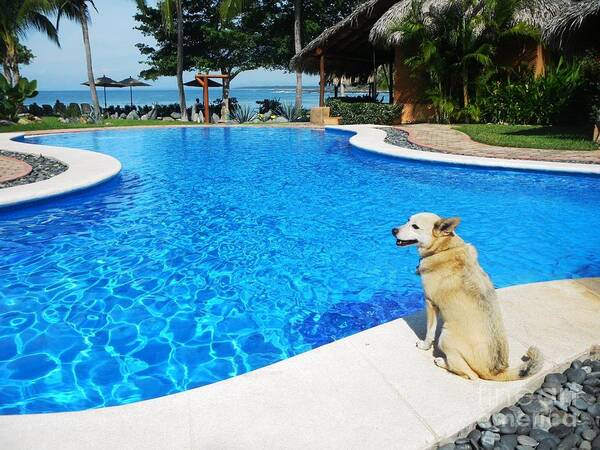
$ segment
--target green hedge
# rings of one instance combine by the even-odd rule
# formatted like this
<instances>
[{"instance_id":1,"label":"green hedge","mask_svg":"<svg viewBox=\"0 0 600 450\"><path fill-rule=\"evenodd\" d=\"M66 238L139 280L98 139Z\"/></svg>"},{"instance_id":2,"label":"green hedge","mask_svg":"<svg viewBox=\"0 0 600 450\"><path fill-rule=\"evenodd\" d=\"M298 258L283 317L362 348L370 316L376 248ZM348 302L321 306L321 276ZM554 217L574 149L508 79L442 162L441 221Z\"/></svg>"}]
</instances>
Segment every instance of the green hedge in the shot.
<instances>
[{"instance_id":1,"label":"green hedge","mask_svg":"<svg viewBox=\"0 0 600 450\"><path fill-rule=\"evenodd\" d=\"M367 124L390 125L399 122L402 111L402 105L394 105L371 102L360 103L354 102L350 103L339 99L327 99L326 105L331 108L330 117L341 117L341 124Z\"/></svg>"}]
</instances>

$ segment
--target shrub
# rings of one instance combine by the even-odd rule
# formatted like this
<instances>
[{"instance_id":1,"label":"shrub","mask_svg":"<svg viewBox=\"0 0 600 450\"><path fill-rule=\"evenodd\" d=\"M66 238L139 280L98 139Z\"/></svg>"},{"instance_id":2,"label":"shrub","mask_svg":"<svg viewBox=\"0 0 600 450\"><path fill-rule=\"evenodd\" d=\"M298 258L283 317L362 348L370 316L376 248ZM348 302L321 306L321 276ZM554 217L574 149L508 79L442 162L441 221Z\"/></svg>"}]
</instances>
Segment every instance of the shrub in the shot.
<instances>
[{"instance_id":1,"label":"shrub","mask_svg":"<svg viewBox=\"0 0 600 450\"><path fill-rule=\"evenodd\" d=\"M368 124L390 125L398 123L401 117L402 105L397 104L393 105L374 102L365 103L363 102L349 102L338 99L328 99L326 103L331 109L331 117L340 116L343 124Z\"/></svg>"},{"instance_id":2,"label":"shrub","mask_svg":"<svg viewBox=\"0 0 600 450\"><path fill-rule=\"evenodd\" d=\"M81 115L81 111L80 106L76 103L70 103L67 108L66 114L68 118L79 118Z\"/></svg>"},{"instance_id":3,"label":"shrub","mask_svg":"<svg viewBox=\"0 0 600 450\"><path fill-rule=\"evenodd\" d=\"M0 73L0 118L5 118L11 120L16 120L19 107L22 105L25 99L34 97L38 94L37 87L37 81L35 80L30 81L26 78L21 78L15 86L11 86L7 79Z\"/></svg>"},{"instance_id":4,"label":"shrub","mask_svg":"<svg viewBox=\"0 0 600 450\"><path fill-rule=\"evenodd\" d=\"M279 107L276 112L278 114L286 119L290 122L299 121L303 115L303 111L302 107L298 108L293 104L283 102Z\"/></svg>"},{"instance_id":5,"label":"shrub","mask_svg":"<svg viewBox=\"0 0 600 450\"><path fill-rule=\"evenodd\" d=\"M35 116L40 117L44 115L44 111L43 108L36 103L35 102L28 106L28 111L29 113L34 115Z\"/></svg>"},{"instance_id":6,"label":"shrub","mask_svg":"<svg viewBox=\"0 0 600 450\"><path fill-rule=\"evenodd\" d=\"M478 103L481 113L481 117L484 121L496 123L521 124L533 124L546 125L559 122L561 114L576 90L582 82L580 64L566 64L561 57L557 67L549 68L546 74L536 79L530 73L521 80L516 82L509 81L497 82L480 96Z\"/></svg>"},{"instance_id":7,"label":"shrub","mask_svg":"<svg viewBox=\"0 0 600 450\"><path fill-rule=\"evenodd\" d=\"M255 109L247 105L237 105L235 109L233 110L232 115L234 119L241 123L251 122L256 116Z\"/></svg>"},{"instance_id":8,"label":"shrub","mask_svg":"<svg viewBox=\"0 0 600 450\"><path fill-rule=\"evenodd\" d=\"M280 107L281 103L279 99L263 99L265 100L260 100L255 102L259 105L259 109L258 113L260 114L264 114L269 111L273 112L277 111Z\"/></svg>"}]
</instances>

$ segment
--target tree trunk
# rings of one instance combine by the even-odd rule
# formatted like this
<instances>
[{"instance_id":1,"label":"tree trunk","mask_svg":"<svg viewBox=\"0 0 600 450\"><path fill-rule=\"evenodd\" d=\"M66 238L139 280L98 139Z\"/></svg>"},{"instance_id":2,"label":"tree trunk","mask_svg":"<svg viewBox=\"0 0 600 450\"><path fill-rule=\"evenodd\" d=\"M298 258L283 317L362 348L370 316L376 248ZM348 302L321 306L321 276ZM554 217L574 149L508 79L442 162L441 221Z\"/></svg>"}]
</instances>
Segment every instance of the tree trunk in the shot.
<instances>
[{"instance_id":1,"label":"tree trunk","mask_svg":"<svg viewBox=\"0 0 600 450\"><path fill-rule=\"evenodd\" d=\"M11 70L9 61L5 58L3 62L3 69L4 75L9 84L9 85L13 86L13 81L12 70Z\"/></svg>"},{"instance_id":2,"label":"tree trunk","mask_svg":"<svg viewBox=\"0 0 600 450\"><path fill-rule=\"evenodd\" d=\"M302 0L294 0L294 45L295 53L301 52L302 47L301 39L302 33ZM296 74L296 81L295 104L295 108L298 109L302 107L302 71L297 69Z\"/></svg>"},{"instance_id":3,"label":"tree trunk","mask_svg":"<svg viewBox=\"0 0 600 450\"><path fill-rule=\"evenodd\" d=\"M85 53L89 87L96 120L98 123L101 119L101 112L96 88L92 62L91 49L90 45L87 19L83 13L80 18L82 30Z\"/></svg>"},{"instance_id":4,"label":"tree trunk","mask_svg":"<svg viewBox=\"0 0 600 450\"><path fill-rule=\"evenodd\" d=\"M183 13L182 0L176 0L177 26L177 81L179 93L179 102L182 121L188 121L187 116L185 94L183 80Z\"/></svg>"},{"instance_id":5,"label":"tree trunk","mask_svg":"<svg viewBox=\"0 0 600 450\"><path fill-rule=\"evenodd\" d=\"M468 81L468 76L467 69L463 68L462 74L463 92L463 103L464 107L468 107L469 103Z\"/></svg>"},{"instance_id":6,"label":"tree trunk","mask_svg":"<svg viewBox=\"0 0 600 450\"><path fill-rule=\"evenodd\" d=\"M18 65L17 44L16 42L12 42L7 44L6 50L8 66L11 74L12 84L10 85L15 86L19 82L20 78L20 73Z\"/></svg>"},{"instance_id":7,"label":"tree trunk","mask_svg":"<svg viewBox=\"0 0 600 450\"><path fill-rule=\"evenodd\" d=\"M230 111L229 108L230 84L230 78L222 78L222 100L221 115L221 119L226 121L229 120ZM222 74L226 74L227 72L224 68L221 71Z\"/></svg>"}]
</instances>

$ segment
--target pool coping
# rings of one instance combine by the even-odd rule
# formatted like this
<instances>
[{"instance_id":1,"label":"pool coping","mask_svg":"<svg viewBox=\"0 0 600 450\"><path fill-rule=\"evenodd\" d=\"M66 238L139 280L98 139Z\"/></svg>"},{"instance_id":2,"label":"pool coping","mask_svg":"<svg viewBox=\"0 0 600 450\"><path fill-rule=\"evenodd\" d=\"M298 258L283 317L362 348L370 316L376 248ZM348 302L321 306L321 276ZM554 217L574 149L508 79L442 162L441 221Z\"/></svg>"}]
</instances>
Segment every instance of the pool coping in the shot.
<instances>
[{"instance_id":1,"label":"pool coping","mask_svg":"<svg viewBox=\"0 0 600 450\"><path fill-rule=\"evenodd\" d=\"M600 175L600 164L585 163L587 164L533 160L513 159L473 156L437 152L433 149L426 151L414 150L385 142L386 134L384 126L376 125L334 125L325 127L326 130L339 131L353 134L349 141L356 148L389 156L413 160L459 165L475 166L489 168L526 170L594 175Z\"/></svg>"},{"instance_id":2,"label":"pool coping","mask_svg":"<svg viewBox=\"0 0 600 450\"><path fill-rule=\"evenodd\" d=\"M511 364L516 364L529 345L536 344L545 356L543 371L530 379L510 382L469 381L450 374L434 365L431 351L421 351L415 347L415 341L424 334L424 313L417 314L395 320L257 370L209 385L163 397L120 406L76 412L29 415L0 416L0 447L13 449L146 448L154 449L240 448L311 448L318 442L320 448L401 448L405 450L430 449L470 429L476 420L513 403L525 393L538 387L546 373L562 370L574 359L587 354L593 345L600 343L600 277L520 285L499 289L498 294L510 345Z\"/></svg>"},{"instance_id":3,"label":"pool coping","mask_svg":"<svg viewBox=\"0 0 600 450\"><path fill-rule=\"evenodd\" d=\"M98 152L28 143L14 140L26 136L22 131L17 133L0 133L0 149L7 151L19 153L41 155L47 158L55 159L67 165L67 170L53 177L42 181L0 189L0 209L21 204L45 199L85 189L102 183L117 175L121 170L122 164L114 157Z\"/></svg>"}]
</instances>

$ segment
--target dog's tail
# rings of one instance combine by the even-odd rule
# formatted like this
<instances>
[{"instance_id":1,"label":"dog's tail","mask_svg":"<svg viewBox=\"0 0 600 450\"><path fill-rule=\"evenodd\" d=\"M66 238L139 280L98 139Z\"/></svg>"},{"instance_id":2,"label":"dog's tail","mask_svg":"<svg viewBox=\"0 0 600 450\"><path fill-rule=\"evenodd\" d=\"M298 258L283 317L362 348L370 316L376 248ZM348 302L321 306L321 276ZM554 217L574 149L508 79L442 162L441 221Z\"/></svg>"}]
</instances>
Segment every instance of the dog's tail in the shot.
<instances>
[{"instance_id":1,"label":"dog's tail","mask_svg":"<svg viewBox=\"0 0 600 450\"><path fill-rule=\"evenodd\" d=\"M490 380L499 381L512 381L526 378L535 374L540 371L543 365L543 357L539 349L531 345L522 359L523 363L516 367L510 367L495 375L486 378Z\"/></svg>"}]
</instances>

